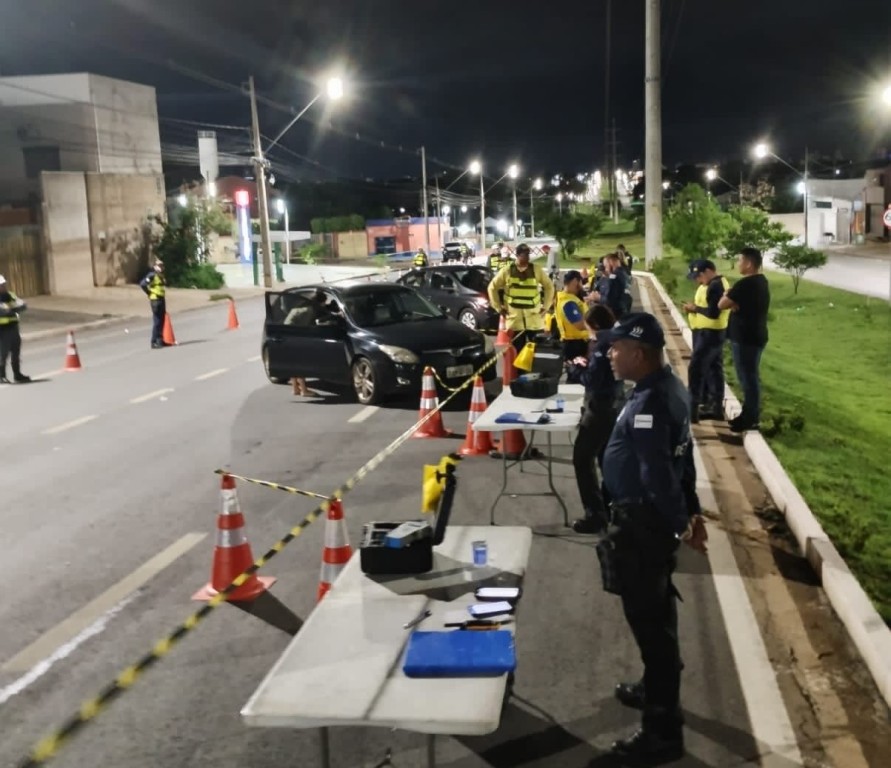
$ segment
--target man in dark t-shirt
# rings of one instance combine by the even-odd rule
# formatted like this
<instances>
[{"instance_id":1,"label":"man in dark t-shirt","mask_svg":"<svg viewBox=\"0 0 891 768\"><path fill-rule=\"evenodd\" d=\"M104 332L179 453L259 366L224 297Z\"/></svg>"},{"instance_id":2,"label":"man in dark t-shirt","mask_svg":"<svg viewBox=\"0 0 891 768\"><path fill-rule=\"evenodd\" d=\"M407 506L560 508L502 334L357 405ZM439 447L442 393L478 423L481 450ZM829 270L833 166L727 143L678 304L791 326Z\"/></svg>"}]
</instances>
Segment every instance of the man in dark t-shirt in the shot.
<instances>
[{"instance_id":1,"label":"man in dark t-shirt","mask_svg":"<svg viewBox=\"0 0 891 768\"><path fill-rule=\"evenodd\" d=\"M725 294L718 303L719 308L731 310L728 333L736 373L743 391L743 405L741 414L730 421L730 431L739 432L758 428L760 417L760 358L768 340L767 319L770 301L768 281L761 271L763 254L757 249L748 247L739 252L738 269L742 277Z\"/></svg>"}]
</instances>

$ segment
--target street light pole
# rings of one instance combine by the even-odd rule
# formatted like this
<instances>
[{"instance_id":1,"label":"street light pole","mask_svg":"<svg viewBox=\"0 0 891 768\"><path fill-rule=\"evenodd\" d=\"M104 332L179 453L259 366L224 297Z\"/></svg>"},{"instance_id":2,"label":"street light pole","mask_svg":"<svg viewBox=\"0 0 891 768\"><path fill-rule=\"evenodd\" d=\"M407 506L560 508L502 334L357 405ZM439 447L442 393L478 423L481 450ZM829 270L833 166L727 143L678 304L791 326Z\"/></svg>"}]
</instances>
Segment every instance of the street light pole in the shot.
<instances>
[{"instance_id":1,"label":"street light pole","mask_svg":"<svg viewBox=\"0 0 891 768\"><path fill-rule=\"evenodd\" d=\"M809 236L809 229L808 190L809 162L809 150L805 146L804 178L803 176L804 188L803 196L804 214L804 241L806 247L810 247Z\"/></svg>"},{"instance_id":2,"label":"street light pole","mask_svg":"<svg viewBox=\"0 0 891 768\"><path fill-rule=\"evenodd\" d=\"M250 75L249 82L249 88L251 103L254 150L253 162L255 170L255 178L257 187L258 207L258 213L260 218L261 238L261 245L263 253L263 275L264 285L267 289L273 287L270 240L270 235L265 167L266 162L263 155L260 132L254 78Z\"/></svg>"},{"instance_id":3,"label":"street light pole","mask_svg":"<svg viewBox=\"0 0 891 768\"><path fill-rule=\"evenodd\" d=\"M442 223L441 219L442 217L441 200L438 180L438 176L435 174L436 200L436 213L437 217L438 235L440 248L441 252L443 248L442 227Z\"/></svg>"},{"instance_id":4,"label":"street light pole","mask_svg":"<svg viewBox=\"0 0 891 768\"><path fill-rule=\"evenodd\" d=\"M427 173L425 147L421 146L422 172L422 195L423 213L425 225L425 237L426 253L430 259L430 232L428 210L427 183Z\"/></svg>"},{"instance_id":5,"label":"street light pole","mask_svg":"<svg viewBox=\"0 0 891 768\"><path fill-rule=\"evenodd\" d=\"M662 217L663 205L662 182L661 69L661 0L647 0L646 6L645 37L646 46L645 63L645 256L647 266L651 265L662 256Z\"/></svg>"}]
</instances>

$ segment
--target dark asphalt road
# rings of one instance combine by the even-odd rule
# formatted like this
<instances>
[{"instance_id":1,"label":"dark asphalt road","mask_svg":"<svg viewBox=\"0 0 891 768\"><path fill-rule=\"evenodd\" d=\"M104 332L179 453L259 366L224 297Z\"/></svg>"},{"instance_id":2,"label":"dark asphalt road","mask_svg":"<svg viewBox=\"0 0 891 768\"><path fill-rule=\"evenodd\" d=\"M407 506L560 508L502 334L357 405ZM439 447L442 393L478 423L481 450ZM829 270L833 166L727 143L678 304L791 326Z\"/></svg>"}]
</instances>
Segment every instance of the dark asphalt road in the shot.
<instances>
[{"instance_id":1,"label":"dark asphalt road","mask_svg":"<svg viewBox=\"0 0 891 768\"><path fill-rule=\"evenodd\" d=\"M240 302L241 330L225 332L225 306L190 312L176 319L177 348L151 351L146 321L113 325L78 335L83 370L0 390L0 421L6 446L2 465L4 594L0 604L0 766L13 766L31 745L195 609L189 597L208 580L219 495L218 467L327 494L416 419L417 403L398 403L368 411L343 395L312 403L293 398L289 388L267 384L258 358L262 302ZM611 698L614 682L639 675L637 655L616 599L602 592L591 538L567 534L553 500L516 499L500 508L500 520L532 526L536 532L520 618L518 683L499 732L487 738L440 739L440 764L457 768L528 766L584 767L636 723L636 715ZM53 765L82 768L290 767L316 765L316 733L246 729L237 713L290 639L285 633L231 606L222 606L140 682L63 749ZM772 749L758 740L740 681L752 673L736 665L707 559L684 550L676 583L685 599L680 609L689 756L679 766L730 766L755 761ZM364 521L417 517L422 463L434 463L459 443L449 440L411 440L345 499L345 509L353 544ZM314 605L323 535L322 524L312 526L264 569L279 579L272 592L292 613L304 618ZM266 549L315 506L310 500L242 484L238 490L255 556ZM333 733L334 766L374 766L391 746L397 767L422 765L422 736L352 729ZM484 457L461 462L454 523L483 523L500 481L500 464ZM134 591L123 590L91 611L88 604L188 534L208 534ZM26 371L33 375L58 371L64 360L63 338L26 345ZM26 649L73 616L81 620L79 637L64 634L30 655ZM570 466L560 466L558 485L574 509L578 505ZM790 714L769 697L758 702L761 718L790 719ZM467 411L458 408L445 414L446 425L463 436ZM544 478L534 465L521 480L526 488L539 487ZM763 765L790 766L798 762L772 754Z\"/></svg>"}]
</instances>

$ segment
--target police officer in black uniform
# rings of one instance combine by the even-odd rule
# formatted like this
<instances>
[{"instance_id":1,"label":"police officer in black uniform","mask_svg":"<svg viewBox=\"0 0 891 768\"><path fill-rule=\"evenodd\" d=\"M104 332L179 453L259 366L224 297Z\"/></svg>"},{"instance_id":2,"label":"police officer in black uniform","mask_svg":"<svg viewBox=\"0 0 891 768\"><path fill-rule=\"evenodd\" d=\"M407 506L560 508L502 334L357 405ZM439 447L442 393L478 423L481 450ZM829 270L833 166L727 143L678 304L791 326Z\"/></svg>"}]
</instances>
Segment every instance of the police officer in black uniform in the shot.
<instances>
[{"instance_id":1,"label":"police officer in black uniform","mask_svg":"<svg viewBox=\"0 0 891 768\"><path fill-rule=\"evenodd\" d=\"M633 381L635 386L619 416L603 456L604 483L612 501L608 542L613 553L610 565L616 578L607 588L620 594L626 618L638 645L644 667L643 679L637 683L620 683L615 694L623 704L643 710L642 727L629 738L613 743L613 753L624 762L652 765L679 759L684 753L681 710L679 701L681 662L677 630L676 591L671 581L680 540L704 553L706 535L696 491L690 427L690 397L685 387L663 360L664 332L655 317L644 312L625 315L603 338L611 343L609 355L615 378Z\"/></svg>"}]
</instances>

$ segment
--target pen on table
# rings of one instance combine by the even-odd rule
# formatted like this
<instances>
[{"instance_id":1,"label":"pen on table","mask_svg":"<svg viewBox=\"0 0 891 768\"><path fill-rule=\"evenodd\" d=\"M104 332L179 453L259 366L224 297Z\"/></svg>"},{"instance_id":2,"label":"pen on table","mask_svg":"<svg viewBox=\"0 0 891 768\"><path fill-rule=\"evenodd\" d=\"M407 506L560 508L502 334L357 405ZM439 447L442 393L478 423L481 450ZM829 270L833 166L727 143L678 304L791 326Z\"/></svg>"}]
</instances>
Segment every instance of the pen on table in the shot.
<instances>
[{"instance_id":1,"label":"pen on table","mask_svg":"<svg viewBox=\"0 0 891 768\"><path fill-rule=\"evenodd\" d=\"M428 609L424 611L420 614L414 619L404 624L404 629L409 629L414 627L421 623L424 619L432 615L432 611Z\"/></svg>"}]
</instances>

